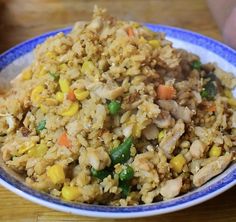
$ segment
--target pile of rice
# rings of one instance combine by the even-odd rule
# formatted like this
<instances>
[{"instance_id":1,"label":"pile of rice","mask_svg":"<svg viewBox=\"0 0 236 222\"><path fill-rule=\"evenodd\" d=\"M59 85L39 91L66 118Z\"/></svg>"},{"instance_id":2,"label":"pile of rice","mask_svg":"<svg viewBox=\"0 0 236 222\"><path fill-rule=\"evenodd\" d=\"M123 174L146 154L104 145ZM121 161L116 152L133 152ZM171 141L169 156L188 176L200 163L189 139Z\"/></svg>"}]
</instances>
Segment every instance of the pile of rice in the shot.
<instances>
[{"instance_id":1,"label":"pile of rice","mask_svg":"<svg viewBox=\"0 0 236 222\"><path fill-rule=\"evenodd\" d=\"M172 43L165 39L164 33L154 33L136 22L119 21L108 15L105 10L95 8L92 21L85 23L76 23L72 31L67 35L61 33L49 38L35 49L35 59L31 65L12 81L12 88L0 98L0 138L2 158L8 167L16 171L24 177L26 184L33 188L70 201L123 206L130 205L146 204L176 197L202 185L222 171L235 160L236 130L236 102L230 91L236 86L236 80L233 75L225 72L213 64L200 64L198 56L172 47ZM128 151L128 160L112 164L112 151L125 142L127 138L133 141ZM119 105L117 113L112 114L109 105L112 101ZM206 86L210 81L214 91L207 92Z\"/></svg>"}]
</instances>

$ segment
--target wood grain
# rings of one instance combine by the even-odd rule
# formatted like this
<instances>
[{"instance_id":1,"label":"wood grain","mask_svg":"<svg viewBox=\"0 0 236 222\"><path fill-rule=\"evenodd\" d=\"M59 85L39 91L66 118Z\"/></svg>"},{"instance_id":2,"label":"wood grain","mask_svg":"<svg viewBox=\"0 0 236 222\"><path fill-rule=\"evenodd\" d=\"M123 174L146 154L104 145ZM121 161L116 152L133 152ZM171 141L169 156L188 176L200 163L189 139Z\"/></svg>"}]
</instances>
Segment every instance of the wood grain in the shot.
<instances>
[{"instance_id":1,"label":"wood grain","mask_svg":"<svg viewBox=\"0 0 236 222\"><path fill-rule=\"evenodd\" d=\"M165 24L189 29L203 34L219 40L222 40L216 25L211 16L204 0L115 0L117 1L103 0L98 1L92 0L87 1L69 0L29 0L25 1L19 0L0 0L0 53L25 40L51 30L71 25L78 20L88 20L91 16L93 5L96 4L101 7L105 7L114 15L122 19L133 20L144 22ZM8 191L4 188L0 186L0 222L60 222L79 221L83 222L93 221L97 222L102 221L121 221L112 219L107 220L95 218L82 217L54 211L30 202ZM143 218L132 220L124 220L140 222L148 221L152 222L156 221L165 222L197 222L201 221L214 222L236 222L236 216L235 205L236 188L232 189L217 197L204 203L194 207L174 213L148 218Z\"/></svg>"}]
</instances>

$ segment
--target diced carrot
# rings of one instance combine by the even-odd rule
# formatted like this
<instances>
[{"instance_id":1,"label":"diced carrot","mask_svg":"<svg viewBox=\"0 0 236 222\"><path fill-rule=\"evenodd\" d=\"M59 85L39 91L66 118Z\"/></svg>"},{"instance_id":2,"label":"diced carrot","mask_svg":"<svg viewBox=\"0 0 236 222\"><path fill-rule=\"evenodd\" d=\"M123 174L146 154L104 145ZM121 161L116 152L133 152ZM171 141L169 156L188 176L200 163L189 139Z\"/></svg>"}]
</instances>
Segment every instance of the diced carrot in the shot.
<instances>
[{"instance_id":1,"label":"diced carrot","mask_svg":"<svg viewBox=\"0 0 236 222\"><path fill-rule=\"evenodd\" d=\"M206 111L211 112L215 112L216 110L216 106L217 105L213 104L209 106L208 106L206 110Z\"/></svg>"},{"instance_id":2,"label":"diced carrot","mask_svg":"<svg viewBox=\"0 0 236 222\"><path fill-rule=\"evenodd\" d=\"M163 85L162 84L158 86L157 91L157 96L159 99L168 100L173 99L175 97L176 93L176 91L174 87L173 86Z\"/></svg>"},{"instance_id":3,"label":"diced carrot","mask_svg":"<svg viewBox=\"0 0 236 222\"><path fill-rule=\"evenodd\" d=\"M71 147L72 143L71 145L71 142L68 137L66 133L64 133L66 132L62 133L58 140L58 144L62 146L66 146L67 148Z\"/></svg>"},{"instance_id":4,"label":"diced carrot","mask_svg":"<svg viewBox=\"0 0 236 222\"><path fill-rule=\"evenodd\" d=\"M76 101L76 98L73 90L70 90L67 95L67 99L73 102Z\"/></svg>"},{"instance_id":5,"label":"diced carrot","mask_svg":"<svg viewBox=\"0 0 236 222\"><path fill-rule=\"evenodd\" d=\"M129 37L133 37L134 36L134 32L132 28L130 26L127 30L128 35Z\"/></svg>"}]
</instances>

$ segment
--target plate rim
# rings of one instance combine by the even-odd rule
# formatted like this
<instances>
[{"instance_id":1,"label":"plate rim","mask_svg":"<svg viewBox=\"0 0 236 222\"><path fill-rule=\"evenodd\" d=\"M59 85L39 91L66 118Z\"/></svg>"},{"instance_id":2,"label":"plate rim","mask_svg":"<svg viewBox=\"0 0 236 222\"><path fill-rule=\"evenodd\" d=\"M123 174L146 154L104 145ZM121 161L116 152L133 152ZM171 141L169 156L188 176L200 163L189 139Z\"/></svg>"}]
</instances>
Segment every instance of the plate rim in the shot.
<instances>
[{"instance_id":1,"label":"plate rim","mask_svg":"<svg viewBox=\"0 0 236 222\"><path fill-rule=\"evenodd\" d=\"M117 209L111 212L105 211L97 205L75 204L78 207L71 206L74 204L55 203L50 201L50 199L57 199L51 197L47 200L43 199L42 196L49 196L44 193L41 197L26 191L29 190L34 191L26 186L27 190L23 190L15 185L11 180L10 175L4 175L3 169L0 166L0 184L18 195L35 203L57 210L80 215L105 218L130 218L150 216L173 212L193 206L217 196L236 184L236 167L234 163L233 169L228 170L228 174L211 186L211 192L196 198L190 199L181 203L176 205L158 208L158 204L154 203L150 205L142 205L131 207L112 207L106 206L107 209ZM231 64L236 67L236 59L231 59L236 57L236 51L218 41L198 33L193 32L185 29L163 25L149 24L143 24L154 31L166 32L167 36L191 43L207 49L213 52L223 58ZM0 72L18 58L32 51L35 47L37 45L41 43L47 38L60 32L67 33L71 31L72 27L68 27L48 32L25 41L11 48L0 55ZM168 202L182 199L183 195ZM130 211L119 211L122 209L131 209ZM138 209L139 211L132 211L132 209ZM219 186L213 187L219 182ZM87 206L86 210L81 206ZM223 57L225 55L229 55L230 56ZM223 186L220 182L222 180ZM225 180L227 183L223 184ZM212 43L214 47L212 49ZM202 40L204 45L200 40ZM35 191L35 193L40 193Z\"/></svg>"}]
</instances>

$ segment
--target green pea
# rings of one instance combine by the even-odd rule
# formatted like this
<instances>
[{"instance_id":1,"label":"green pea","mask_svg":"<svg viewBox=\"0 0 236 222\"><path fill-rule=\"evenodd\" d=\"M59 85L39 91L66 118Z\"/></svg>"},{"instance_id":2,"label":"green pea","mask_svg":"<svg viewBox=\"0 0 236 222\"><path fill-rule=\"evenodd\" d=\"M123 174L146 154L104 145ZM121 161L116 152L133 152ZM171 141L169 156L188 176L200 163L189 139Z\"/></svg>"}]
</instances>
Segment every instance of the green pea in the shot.
<instances>
[{"instance_id":1,"label":"green pea","mask_svg":"<svg viewBox=\"0 0 236 222\"><path fill-rule=\"evenodd\" d=\"M192 62L192 68L200 71L201 69L202 64L201 63L199 60L196 60Z\"/></svg>"},{"instance_id":2,"label":"green pea","mask_svg":"<svg viewBox=\"0 0 236 222\"><path fill-rule=\"evenodd\" d=\"M40 121L36 129L38 132L39 132L46 128L46 120L41 120L43 121Z\"/></svg>"},{"instance_id":3,"label":"green pea","mask_svg":"<svg viewBox=\"0 0 236 222\"><path fill-rule=\"evenodd\" d=\"M128 161L130 157L130 149L133 143L132 139L133 138L129 137L123 143L117 147L111 150L110 157L113 165L115 165L119 163L124 163Z\"/></svg>"},{"instance_id":4,"label":"green pea","mask_svg":"<svg viewBox=\"0 0 236 222\"><path fill-rule=\"evenodd\" d=\"M125 166L125 169L124 169L120 172L119 177L121 181L126 181L132 179L134 175L134 171L132 167L128 166Z\"/></svg>"},{"instance_id":5,"label":"green pea","mask_svg":"<svg viewBox=\"0 0 236 222\"><path fill-rule=\"evenodd\" d=\"M102 180L108 176L109 176L111 172L107 170L106 169L102 170L99 171L93 168L91 168L91 174L92 176L97 178L101 180Z\"/></svg>"},{"instance_id":6,"label":"green pea","mask_svg":"<svg viewBox=\"0 0 236 222\"><path fill-rule=\"evenodd\" d=\"M111 115L114 115L118 114L121 108L121 106L120 102L116 101L112 101L108 104L108 108Z\"/></svg>"},{"instance_id":7,"label":"green pea","mask_svg":"<svg viewBox=\"0 0 236 222\"><path fill-rule=\"evenodd\" d=\"M119 186L122 190L122 196L127 197L130 193L131 187L129 183L130 182L124 181L119 181Z\"/></svg>"}]
</instances>

